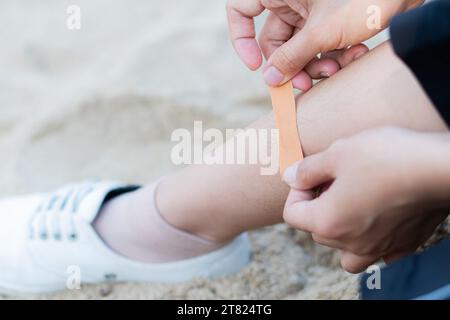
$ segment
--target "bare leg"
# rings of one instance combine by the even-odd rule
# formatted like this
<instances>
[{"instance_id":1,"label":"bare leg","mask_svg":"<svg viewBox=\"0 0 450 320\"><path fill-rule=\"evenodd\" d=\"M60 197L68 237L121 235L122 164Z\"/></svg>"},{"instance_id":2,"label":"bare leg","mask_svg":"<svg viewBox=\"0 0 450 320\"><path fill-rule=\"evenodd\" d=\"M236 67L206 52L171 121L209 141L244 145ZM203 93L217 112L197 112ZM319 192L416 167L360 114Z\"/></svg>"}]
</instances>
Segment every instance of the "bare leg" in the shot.
<instances>
[{"instance_id":1,"label":"bare leg","mask_svg":"<svg viewBox=\"0 0 450 320\"><path fill-rule=\"evenodd\" d=\"M395 57L388 44L384 44L332 77L298 98L298 126L305 155L310 155L326 149L333 141L373 127L390 125L425 131L446 131L446 126L406 67ZM193 165L169 176L159 185L156 195L156 202L162 217L175 227L216 243L224 243L244 231L282 222L282 211L288 190L278 175L261 176L259 165ZM146 246L152 236L145 225L146 217L149 212L149 199L154 196L153 187L146 187L125 197L120 197L112 201L95 225L98 232L112 248L126 255L134 243L141 243L131 257L138 258L153 249ZM271 128L275 125L270 115L255 122L250 128ZM209 246L204 250L210 250L214 247Z\"/></svg>"},{"instance_id":2,"label":"bare leg","mask_svg":"<svg viewBox=\"0 0 450 320\"><path fill-rule=\"evenodd\" d=\"M305 155L317 153L328 147L333 141L373 127L390 125L426 131L434 131L447 130L445 125L409 71L395 56L388 44L384 44L366 56L298 98L298 126ZM160 186L158 194L158 205L164 216L174 225L210 239L219 240L229 239L243 231L282 222L282 210L288 190L278 176L260 176L259 166L241 166L199 165L189 167L167 178ZM262 128L274 127L272 115L255 122L251 127Z\"/></svg>"}]
</instances>

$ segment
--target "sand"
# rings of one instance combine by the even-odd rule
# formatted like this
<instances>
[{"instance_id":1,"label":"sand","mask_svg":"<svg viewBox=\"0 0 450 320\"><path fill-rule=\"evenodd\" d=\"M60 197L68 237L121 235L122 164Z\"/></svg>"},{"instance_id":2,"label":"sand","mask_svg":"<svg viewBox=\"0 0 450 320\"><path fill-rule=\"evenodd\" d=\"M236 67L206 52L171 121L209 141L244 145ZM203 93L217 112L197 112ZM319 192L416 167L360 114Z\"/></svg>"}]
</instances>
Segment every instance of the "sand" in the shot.
<instances>
[{"instance_id":1,"label":"sand","mask_svg":"<svg viewBox=\"0 0 450 320\"><path fill-rule=\"evenodd\" d=\"M203 120L207 126L222 128L241 128L270 110L270 101L260 76L245 69L233 52L228 40L223 0L158 1L142 0L125 1L91 0L31 2L26 0L3 1L0 13L2 47L0 51L0 152L2 159L0 170L0 196L48 190L69 182L93 178L144 183L177 169L170 162L170 134L176 127L192 128L194 120ZM308 235L278 225L250 233L254 254L251 264L238 274L214 281L198 280L178 285L117 284L113 286L87 286L80 290L36 298L81 299L134 299L175 298L186 299L223 298L309 299L357 299L357 277L343 272L338 266L338 256L335 251L314 244ZM66 9L69 4L78 4L82 11L81 29L75 31L66 29Z\"/></svg>"}]
</instances>

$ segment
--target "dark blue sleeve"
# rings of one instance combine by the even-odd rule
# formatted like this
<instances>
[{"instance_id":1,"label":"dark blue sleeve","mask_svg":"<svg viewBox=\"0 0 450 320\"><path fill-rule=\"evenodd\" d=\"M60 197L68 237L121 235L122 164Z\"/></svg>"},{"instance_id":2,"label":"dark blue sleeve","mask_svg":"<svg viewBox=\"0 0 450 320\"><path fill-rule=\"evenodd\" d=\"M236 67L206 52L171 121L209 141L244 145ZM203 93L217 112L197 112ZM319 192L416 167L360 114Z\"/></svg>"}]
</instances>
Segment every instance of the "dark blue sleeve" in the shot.
<instances>
[{"instance_id":1,"label":"dark blue sleeve","mask_svg":"<svg viewBox=\"0 0 450 320\"><path fill-rule=\"evenodd\" d=\"M370 283L371 274L366 273L361 276L360 282L361 298L365 300L396 300L417 299L450 300L450 239L446 239L435 245L429 248L424 253L411 255L390 264L381 270L379 276L381 288L371 288L366 284Z\"/></svg>"},{"instance_id":2,"label":"dark blue sleeve","mask_svg":"<svg viewBox=\"0 0 450 320\"><path fill-rule=\"evenodd\" d=\"M394 49L396 53L409 67L415 75L434 104L448 124L450 124L450 0L437 0L423 6L396 16L391 23L391 38Z\"/></svg>"}]
</instances>

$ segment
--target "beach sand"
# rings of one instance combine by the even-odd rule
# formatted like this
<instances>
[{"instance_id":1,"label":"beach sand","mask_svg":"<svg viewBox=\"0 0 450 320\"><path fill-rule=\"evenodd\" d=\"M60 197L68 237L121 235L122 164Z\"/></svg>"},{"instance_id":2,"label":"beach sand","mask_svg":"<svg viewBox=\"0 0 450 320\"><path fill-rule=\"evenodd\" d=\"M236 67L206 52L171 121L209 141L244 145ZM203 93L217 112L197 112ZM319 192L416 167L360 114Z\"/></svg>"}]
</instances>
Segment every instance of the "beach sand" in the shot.
<instances>
[{"instance_id":1,"label":"beach sand","mask_svg":"<svg viewBox=\"0 0 450 320\"><path fill-rule=\"evenodd\" d=\"M0 193L2 197L16 194L49 190L69 182L93 178L144 183L178 169L170 162L171 133L176 127L192 129L194 120L203 120L206 126L221 128L242 128L270 110L270 99L259 74L247 71L233 52L228 40L223 0L158 1L140 0L129 1L87 0L72 1L56 0L33 2L25 0L5 1L1 2L0 96L0 152L2 159L0 170ZM124 284L87 286L82 289L39 298L78 299L148 299L159 298L194 299L214 298L319 299L357 299L357 276L348 274L340 270L337 252L313 243L308 235L279 225L250 233L254 252L252 263L238 274L213 281L199 279L185 284L171 285ZM81 30L68 30L66 26L68 4L80 5L82 17Z\"/></svg>"}]
</instances>

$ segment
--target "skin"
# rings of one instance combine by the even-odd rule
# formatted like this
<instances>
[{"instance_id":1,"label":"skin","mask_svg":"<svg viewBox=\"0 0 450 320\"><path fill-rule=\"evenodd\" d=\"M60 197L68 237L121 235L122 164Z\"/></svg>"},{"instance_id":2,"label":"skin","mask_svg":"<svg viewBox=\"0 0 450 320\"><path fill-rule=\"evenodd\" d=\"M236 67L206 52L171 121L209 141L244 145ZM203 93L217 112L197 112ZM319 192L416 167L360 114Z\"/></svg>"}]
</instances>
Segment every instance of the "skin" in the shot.
<instances>
[{"instance_id":1,"label":"skin","mask_svg":"<svg viewBox=\"0 0 450 320\"><path fill-rule=\"evenodd\" d=\"M284 218L287 223L296 228L312 233L314 240L321 244L340 249L342 266L349 272L360 272L376 261L383 257L394 259L413 252L430 237L435 228L447 217L450 211L450 133L424 133L397 128L383 128L371 130L334 142L327 150L307 158L297 165L290 168L285 177L291 188L284 210ZM312 196L313 190L321 186L327 187L316 199Z\"/></svg>"},{"instance_id":2,"label":"skin","mask_svg":"<svg viewBox=\"0 0 450 320\"><path fill-rule=\"evenodd\" d=\"M394 54L389 44L384 44L359 59L329 79L324 80L306 93L297 98L299 132L305 156L310 156L324 151L337 140L350 137L365 130L386 126L394 126L424 132L447 132L446 126L410 72ZM161 182L156 197L157 204L164 218L177 227L214 241L223 242L230 240L241 232L274 224L283 221L283 210L290 188L277 176L261 176L259 165L193 165L171 175ZM249 128L273 128L272 116L268 115L255 123Z\"/></svg>"},{"instance_id":3,"label":"skin","mask_svg":"<svg viewBox=\"0 0 450 320\"><path fill-rule=\"evenodd\" d=\"M399 132L392 129L364 134L332 146L329 150L287 171L286 179L292 187L285 209L285 220L300 229L310 231L318 242L342 249L341 264L349 271L360 271L382 256L392 259L415 250L431 233L439 222L445 218L445 203L436 200L432 191L439 193L435 186L439 176L421 172L433 165L448 169L445 163L435 163L414 156L414 148L407 148L403 145L395 146L388 143L397 139L401 142L412 141L409 146L422 143L424 148L432 145L436 148L447 146L432 142L443 140L438 136L423 140L412 132ZM262 64L261 49L268 62L264 69L264 79L268 85L276 86L292 79L295 87L308 91L312 85L311 79L332 75L340 68L348 65L338 62L342 60L352 62L365 53L364 48L357 44L369 38L387 26L394 15L422 4L424 1L406 0L402 1L344 0L331 1L321 0L255 0L246 2L230 0L228 6L230 33L237 52L250 69L255 69ZM270 10L258 44L255 39L253 18L266 10ZM368 8L374 6L381 10L380 29L368 28ZM316 199L311 199L314 189L324 184L332 187ZM409 163L407 178L390 180L385 177L397 177L405 163ZM380 228L380 222L385 220L392 227ZM431 184L423 186L418 176L426 179ZM411 186L427 191L418 194ZM372 143L377 147L376 151L365 146ZM411 163L404 160L409 156L416 161ZM404 224L395 224L394 221L405 223L409 228L402 228ZM343 153L342 149L347 150L347 157L338 155ZM384 161L380 154L390 156ZM390 147L398 153L392 154ZM352 189L358 184L357 192ZM333 169L326 167L332 163ZM441 171L443 176L449 171ZM385 171L392 169L390 175ZM401 183L408 179L407 185ZM352 197L356 192L357 200ZM390 165L392 161L398 166Z\"/></svg>"},{"instance_id":4,"label":"skin","mask_svg":"<svg viewBox=\"0 0 450 320\"><path fill-rule=\"evenodd\" d=\"M367 52L367 48L360 43L368 39L388 26L391 19L394 15L422 4L422 0L287 0L229 0L227 4L227 11L230 33L234 48L248 68L255 70L261 66L262 62L261 51L267 60L264 70L264 79L268 85L277 86L291 79L295 87L306 92L312 87L312 80L330 76ZM370 16L367 12L368 8L374 6L380 7L380 28L368 28L367 21ZM254 22L254 18L267 10L270 12L257 42ZM320 58L316 57L321 54Z\"/></svg>"}]
</instances>

